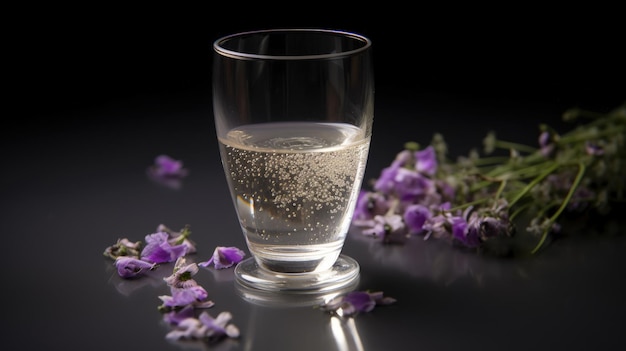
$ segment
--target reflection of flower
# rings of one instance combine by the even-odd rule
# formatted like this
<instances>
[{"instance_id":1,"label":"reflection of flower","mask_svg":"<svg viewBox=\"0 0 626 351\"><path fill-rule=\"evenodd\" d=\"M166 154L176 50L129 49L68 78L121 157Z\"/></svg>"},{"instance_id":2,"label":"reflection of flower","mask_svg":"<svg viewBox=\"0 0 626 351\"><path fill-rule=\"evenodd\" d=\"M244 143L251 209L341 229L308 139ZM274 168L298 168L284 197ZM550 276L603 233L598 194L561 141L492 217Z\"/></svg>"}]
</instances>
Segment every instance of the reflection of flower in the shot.
<instances>
[{"instance_id":1,"label":"reflection of flower","mask_svg":"<svg viewBox=\"0 0 626 351\"><path fill-rule=\"evenodd\" d=\"M350 233L355 245L365 245L364 249L368 251L371 259L378 267L382 267L386 270L398 271L413 277L436 284L446 286L456 281L464 281L468 279L481 286L489 281L499 281L504 274L502 265L494 265L492 261L481 255L474 255L462 250L450 250L448 243L442 240L433 241L417 240L408 240L401 245L383 245L357 233ZM518 271L525 271L520 265Z\"/></svg>"},{"instance_id":2,"label":"reflection of flower","mask_svg":"<svg viewBox=\"0 0 626 351\"><path fill-rule=\"evenodd\" d=\"M626 164L626 105L605 114L573 109L564 114L564 119L589 118L594 119L562 135L545 125L541 125L537 148L497 139L493 131L484 139L485 155L495 153L497 149L506 149L507 155L481 156L475 150L453 162L447 159L447 146L441 135L435 134L430 145L424 148L413 142L407 143L389 167L382 170L371 191L363 189L358 199L352 222L364 235L379 238L384 242L402 242L413 236L442 239L462 248L491 250L500 254L534 253L543 247L549 235L558 233L560 226L558 221L565 212L588 210L606 213L614 200L624 200ZM539 236L529 248L527 240L513 240L514 236Z\"/></svg>"},{"instance_id":3,"label":"reflection of flower","mask_svg":"<svg viewBox=\"0 0 626 351\"><path fill-rule=\"evenodd\" d=\"M158 269L155 265L155 269L146 271L141 275L133 279L124 278L120 277L119 273L114 265L106 265L107 272L111 273L109 283L113 284L119 293L125 296L129 296L144 287L149 286L152 288L156 288L165 284L163 280L164 274L164 269Z\"/></svg>"},{"instance_id":4,"label":"reflection of flower","mask_svg":"<svg viewBox=\"0 0 626 351\"><path fill-rule=\"evenodd\" d=\"M383 292L356 291L352 291L346 294L337 296L321 306L322 310L331 312L344 317L348 317L353 316L359 313L368 312L372 311L377 305L387 305L397 302L394 298L383 296Z\"/></svg>"},{"instance_id":5,"label":"reflection of flower","mask_svg":"<svg viewBox=\"0 0 626 351\"><path fill-rule=\"evenodd\" d=\"M239 337L240 331L235 325L231 324L232 314L226 311L221 313L214 319L208 312L204 311L196 318L191 317L183 320L171 331L165 337L170 340L187 339L207 339L211 342L217 341L225 337L235 338Z\"/></svg>"}]
</instances>

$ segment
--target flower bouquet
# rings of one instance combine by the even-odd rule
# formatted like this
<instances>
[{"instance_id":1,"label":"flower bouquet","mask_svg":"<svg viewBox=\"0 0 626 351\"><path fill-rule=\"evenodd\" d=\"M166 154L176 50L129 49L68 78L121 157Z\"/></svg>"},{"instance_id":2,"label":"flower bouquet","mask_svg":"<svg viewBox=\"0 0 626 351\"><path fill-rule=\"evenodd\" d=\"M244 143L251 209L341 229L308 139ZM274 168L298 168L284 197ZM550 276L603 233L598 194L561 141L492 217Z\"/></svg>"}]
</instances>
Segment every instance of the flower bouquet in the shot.
<instances>
[{"instance_id":1,"label":"flower bouquet","mask_svg":"<svg viewBox=\"0 0 626 351\"><path fill-rule=\"evenodd\" d=\"M353 229L364 235L378 238L385 243L399 243L414 237L445 240L456 247L509 256L535 254L563 232L565 218L595 215L604 216L625 199L626 151L624 147L626 136L626 104L605 114L574 108L563 113L563 120L579 124L563 135L544 123L540 125L537 146L529 146L498 139L492 131L485 137L483 153L475 149L453 161L448 158L446 142L441 134L435 133L430 144L423 147L415 142L408 142L392 163L373 181L371 190L361 189L352 221Z\"/></svg>"}]
</instances>

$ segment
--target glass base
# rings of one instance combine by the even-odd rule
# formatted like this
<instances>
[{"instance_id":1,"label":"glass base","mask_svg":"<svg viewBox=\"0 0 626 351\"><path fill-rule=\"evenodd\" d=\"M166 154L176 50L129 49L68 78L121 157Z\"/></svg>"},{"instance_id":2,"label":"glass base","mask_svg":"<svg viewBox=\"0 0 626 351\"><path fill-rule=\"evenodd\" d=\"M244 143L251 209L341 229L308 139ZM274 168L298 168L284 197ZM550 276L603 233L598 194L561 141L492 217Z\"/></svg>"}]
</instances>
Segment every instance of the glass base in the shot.
<instances>
[{"instance_id":1,"label":"glass base","mask_svg":"<svg viewBox=\"0 0 626 351\"><path fill-rule=\"evenodd\" d=\"M248 302L258 306L284 308L308 307L321 306L327 303L337 296L356 290L359 285L359 276L349 283L331 291L312 291L308 290L300 291L295 290L287 291L280 291L262 290L244 285L238 282L235 283L235 290L238 296Z\"/></svg>"},{"instance_id":2,"label":"glass base","mask_svg":"<svg viewBox=\"0 0 626 351\"><path fill-rule=\"evenodd\" d=\"M350 257L341 254L338 259L330 269L324 272L306 273L279 273L270 271L260 267L253 257L244 260L237 265L234 270L236 282L249 290L257 290L269 292L284 292L299 295L322 295L336 291L340 291L348 286L352 286L358 281L360 268L358 262Z\"/></svg>"}]
</instances>

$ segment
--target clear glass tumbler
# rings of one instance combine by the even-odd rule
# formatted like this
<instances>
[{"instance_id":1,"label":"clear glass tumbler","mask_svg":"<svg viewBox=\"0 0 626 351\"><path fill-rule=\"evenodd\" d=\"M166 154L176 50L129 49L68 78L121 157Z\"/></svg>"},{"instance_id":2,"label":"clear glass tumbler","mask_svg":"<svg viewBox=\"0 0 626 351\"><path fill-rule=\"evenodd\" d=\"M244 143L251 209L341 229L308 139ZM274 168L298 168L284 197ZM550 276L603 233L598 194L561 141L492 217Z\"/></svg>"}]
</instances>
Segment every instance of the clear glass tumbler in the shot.
<instances>
[{"instance_id":1,"label":"clear glass tumbler","mask_svg":"<svg viewBox=\"0 0 626 351\"><path fill-rule=\"evenodd\" d=\"M374 82L370 40L362 35L342 31L318 29L274 29L239 33L223 37L214 42L213 84L213 100L215 124L223 166L234 204L251 256L237 265L235 275L238 282L249 287L273 291L327 291L344 287L359 278L359 265L355 260L341 253L346 237L365 170L372 131L374 104Z\"/></svg>"}]
</instances>

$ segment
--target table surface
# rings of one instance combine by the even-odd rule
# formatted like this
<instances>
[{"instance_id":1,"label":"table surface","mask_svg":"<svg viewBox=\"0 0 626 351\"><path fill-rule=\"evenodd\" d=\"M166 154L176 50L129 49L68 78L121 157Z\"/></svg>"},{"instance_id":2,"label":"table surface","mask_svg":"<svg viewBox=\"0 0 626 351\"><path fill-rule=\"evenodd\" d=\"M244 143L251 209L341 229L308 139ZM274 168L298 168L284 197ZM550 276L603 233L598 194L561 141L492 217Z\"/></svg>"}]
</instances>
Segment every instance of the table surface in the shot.
<instances>
[{"instance_id":1,"label":"table surface","mask_svg":"<svg viewBox=\"0 0 626 351\"><path fill-rule=\"evenodd\" d=\"M151 276L132 281L118 278L111 260L103 256L104 249L122 237L140 241L163 223L175 230L189 224L199 252L189 258L195 261L206 260L216 246L236 246L247 250L234 212L219 159L209 96L200 94L167 99L130 99L94 109L80 110L38 126L26 125L2 141L5 165L0 186L2 206L4 300L2 338L6 344L29 350L54 345L65 349L114 350L167 350L192 349L243 350L383 350L406 349L438 350L475 349L489 350L608 349L623 343L623 318L626 314L625 253L624 219L617 216L606 223L617 231L566 237L531 259L503 259L464 252L438 242L413 239L402 245L388 245L351 233L342 252L358 261L361 268L359 289L379 290L398 301L342 321L312 306L291 306L278 296L273 303L258 303L243 298L236 290L232 269L203 268L195 277L216 304L208 312L230 311L242 336L209 346L199 343L166 341L167 326L161 321L158 296L170 293L161 278L172 270L165 264ZM478 146L488 131L495 128L504 139L535 143L538 122L547 119L557 125L562 106L513 102L466 100L456 97L391 94L383 89L377 98L374 134L365 179L374 179L402 148L403 142L413 140L427 144L434 132L441 132L450 143L451 153L460 154ZM177 189L150 180L145 171L159 153L182 160L190 172Z\"/></svg>"}]
</instances>

